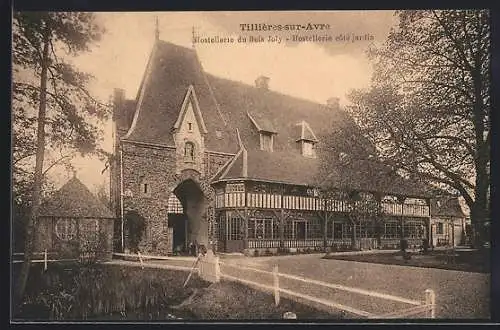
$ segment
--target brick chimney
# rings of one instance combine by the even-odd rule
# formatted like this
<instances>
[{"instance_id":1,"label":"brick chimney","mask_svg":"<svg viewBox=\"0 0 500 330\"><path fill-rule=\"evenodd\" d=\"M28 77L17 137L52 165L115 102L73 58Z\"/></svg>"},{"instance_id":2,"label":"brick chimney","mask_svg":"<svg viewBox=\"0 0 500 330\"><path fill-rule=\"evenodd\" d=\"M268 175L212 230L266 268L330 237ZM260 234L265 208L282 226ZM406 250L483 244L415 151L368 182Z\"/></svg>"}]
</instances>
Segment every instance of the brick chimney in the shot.
<instances>
[{"instance_id":1,"label":"brick chimney","mask_svg":"<svg viewBox=\"0 0 500 330\"><path fill-rule=\"evenodd\" d=\"M328 99L326 103L328 107L328 108L335 109L339 109L340 107L340 98L338 97L332 97Z\"/></svg>"},{"instance_id":2,"label":"brick chimney","mask_svg":"<svg viewBox=\"0 0 500 330\"><path fill-rule=\"evenodd\" d=\"M265 76L259 76L255 81L255 86L260 89L263 89L268 90L269 88L269 82L270 78Z\"/></svg>"},{"instance_id":3,"label":"brick chimney","mask_svg":"<svg viewBox=\"0 0 500 330\"><path fill-rule=\"evenodd\" d=\"M115 87L114 92L113 102L116 107L119 107L124 104L123 103L125 100L125 90L120 88L116 88Z\"/></svg>"},{"instance_id":4,"label":"brick chimney","mask_svg":"<svg viewBox=\"0 0 500 330\"><path fill-rule=\"evenodd\" d=\"M123 112L125 112L125 106L124 108L125 100L125 90L121 88L115 88L113 92L113 120L118 121L128 120L128 114Z\"/></svg>"}]
</instances>

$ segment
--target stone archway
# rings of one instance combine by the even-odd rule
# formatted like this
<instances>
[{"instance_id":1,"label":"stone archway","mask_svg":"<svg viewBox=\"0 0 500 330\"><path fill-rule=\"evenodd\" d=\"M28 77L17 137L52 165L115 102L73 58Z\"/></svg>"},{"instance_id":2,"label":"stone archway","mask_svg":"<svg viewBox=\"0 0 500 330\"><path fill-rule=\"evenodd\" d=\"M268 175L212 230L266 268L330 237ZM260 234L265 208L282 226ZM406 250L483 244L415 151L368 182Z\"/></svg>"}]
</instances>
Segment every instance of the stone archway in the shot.
<instances>
[{"instance_id":1,"label":"stone archway","mask_svg":"<svg viewBox=\"0 0 500 330\"><path fill-rule=\"evenodd\" d=\"M194 243L208 247L209 243L208 227L208 223L206 214L209 201L202 190L199 184L193 179L189 178L181 182L173 189L173 193L177 196L182 205L184 213L183 222L184 228L177 227L177 234L174 226L174 238L179 232L183 231L185 236L185 247L187 248L192 243Z\"/></svg>"}]
</instances>

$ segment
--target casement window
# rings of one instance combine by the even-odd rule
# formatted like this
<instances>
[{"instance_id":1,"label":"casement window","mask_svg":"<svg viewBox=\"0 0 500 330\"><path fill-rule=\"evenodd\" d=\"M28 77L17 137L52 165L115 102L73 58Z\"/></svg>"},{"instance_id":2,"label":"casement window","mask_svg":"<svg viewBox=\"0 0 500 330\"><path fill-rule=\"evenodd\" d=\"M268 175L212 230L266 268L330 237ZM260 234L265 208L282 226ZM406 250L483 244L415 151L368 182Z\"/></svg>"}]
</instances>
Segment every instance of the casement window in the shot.
<instances>
[{"instance_id":1,"label":"casement window","mask_svg":"<svg viewBox=\"0 0 500 330\"><path fill-rule=\"evenodd\" d=\"M184 157L185 161L194 161L195 159L195 147L194 143L190 142L186 142L184 148Z\"/></svg>"},{"instance_id":2,"label":"casement window","mask_svg":"<svg viewBox=\"0 0 500 330\"><path fill-rule=\"evenodd\" d=\"M400 238L399 228L398 224L394 222L395 223L385 223L384 226L384 233L383 237L389 239Z\"/></svg>"},{"instance_id":3,"label":"casement window","mask_svg":"<svg viewBox=\"0 0 500 330\"><path fill-rule=\"evenodd\" d=\"M442 222L438 222L436 228L436 234L442 235L443 233L444 235L444 224Z\"/></svg>"},{"instance_id":4,"label":"casement window","mask_svg":"<svg viewBox=\"0 0 500 330\"><path fill-rule=\"evenodd\" d=\"M312 218L306 223L307 233L307 238L314 238L318 239L319 238L323 238L323 227L322 223L319 218Z\"/></svg>"},{"instance_id":5,"label":"casement window","mask_svg":"<svg viewBox=\"0 0 500 330\"><path fill-rule=\"evenodd\" d=\"M183 207L181 202L174 193L171 193L171 194L168 200L168 204L167 213L176 214L183 214L184 212Z\"/></svg>"},{"instance_id":6,"label":"casement window","mask_svg":"<svg viewBox=\"0 0 500 330\"><path fill-rule=\"evenodd\" d=\"M75 219L67 218L61 218L59 219L58 219L55 225L55 230L56 236L60 239L64 241L69 241L75 239L77 235L77 223Z\"/></svg>"},{"instance_id":7,"label":"casement window","mask_svg":"<svg viewBox=\"0 0 500 330\"><path fill-rule=\"evenodd\" d=\"M80 231L82 238L88 241L92 241L98 239L99 227L99 221L95 219L85 219L81 221L80 230Z\"/></svg>"},{"instance_id":8,"label":"casement window","mask_svg":"<svg viewBox=\"0 0 500 330\"><path fill-rule=\"evenodd\" d=\"M248 239L279 239L279 228L278 224L276 220L272 218L253 218L248 220Z\"/></svg>"},{"instance_id":9,"label":"casement window","mask_svg":"<svg viewBox=\"0 0 500 330\"><path fill-rule=\"evenodd\" d=\"M225 189L227 193L232 193L243 192L245 191L245 187L244 183L237 183L235 184L227 184Z\"/></svg>"},{"instance_id":10,"label":"casement window","mask_svg":"<svg viewBox=\"0 0 500 330\"><path fill-rule=\"evenodd\" d=\"M314 142L310 141L303 141L302 144L302 155L306 157L310 157L314 158L316 155L316 154L314 146Z\"/></svg>"},{"instance_id":11,"label":"casement window","mask_svg":"<svg viewBox=\"0 0 500 330\"><path fill-rule=\"evenodd\" d=\"M420 221L416 221L406 220L404 224L403 231L404 229L404 236L408 238L424 238L425 236L425 230L422 222Z\"/></svg>"},{"instance_id":12,"label":"casement window","mask_svg":"<svg viewBox=\"0 0 500 330\"><path fill-rule=\"evenodd\" d=\"M342 239L343 237L343 230L344 224L340 223L334 223L333 228L333 238L336 239Z\"/></svg>"},{"instance_id":13,"label":"casement window","mask_svg":"<svg viewBox=\"0 0 500 330\"><path fill-rule=\"evenodd\" d=\"M227 218L226 219L226 229L225 227L226 240L242 240L243 238L243 219L235 215L234 215Z\"/></svg>"},{"instance_id":14,"label":"casement window","mask_svg":"<svg viewBox=\"0 0 500 330\"><path fill-rule=\"evenodd\" d=\"M273 134L268 132L261 132L260 135L260 144L261 150L272 152L273 150Z\"/></svg>"}]
</instances>

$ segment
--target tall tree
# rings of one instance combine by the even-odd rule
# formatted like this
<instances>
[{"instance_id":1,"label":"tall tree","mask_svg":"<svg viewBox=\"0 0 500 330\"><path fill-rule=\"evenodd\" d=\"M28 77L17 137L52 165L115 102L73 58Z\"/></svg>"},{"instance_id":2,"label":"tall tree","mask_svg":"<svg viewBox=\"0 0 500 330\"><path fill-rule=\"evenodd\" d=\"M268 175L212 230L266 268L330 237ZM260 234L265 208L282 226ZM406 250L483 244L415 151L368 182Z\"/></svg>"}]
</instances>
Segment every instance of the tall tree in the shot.
<instances>
[{"instance_id":1,"label":"tall tree","mask_svg":"<svg viewBox=\"0 0 500 330\"><path fill-rule=\"evenodd\" d=\"M365 90L354 90L349 96L354 105L348 109L368 138L377 146L378 156L403 174L420 178L462 196L471 210L471 219L476 232L475 239L476 244L485 240L483 223L489 218L490 153L490 33L489 12L485 10L421 10L417 11L398 11L399 25L393 28L384 44L368 51L375 66L371 89Z\"/></svg>"},{"instance_id":2,"label":"tall tree","mask_svg":"<svg viewBox=\"0 0 500 330\"><path fill-rule=\"evenodd\" d=\"M37 217L41 199L44 174L48 169L44 167L45 152L47 148L58 150L71 149L84 153L96 151L97 141L99 134L95 121L104 119L108 112L108 107L95 100L87 90L87 85L92 76L79 71L67 61L71 58L89 50L90 45L99 40L104 30L97 22L94 14L73 12L13 12L13 45L12 54L14 73L13 88L14 138L13 159L20 170L22 162L34 157L34 173L30 180L33 184L30 203L30 215L26 224L24 261L14 294L15 304L21 303L29 272L33 249L33 230ZM32 126L34 135L25 134ZM66 159L69 155L63 155L61 159Z\"/></svg>"}]
</instances>

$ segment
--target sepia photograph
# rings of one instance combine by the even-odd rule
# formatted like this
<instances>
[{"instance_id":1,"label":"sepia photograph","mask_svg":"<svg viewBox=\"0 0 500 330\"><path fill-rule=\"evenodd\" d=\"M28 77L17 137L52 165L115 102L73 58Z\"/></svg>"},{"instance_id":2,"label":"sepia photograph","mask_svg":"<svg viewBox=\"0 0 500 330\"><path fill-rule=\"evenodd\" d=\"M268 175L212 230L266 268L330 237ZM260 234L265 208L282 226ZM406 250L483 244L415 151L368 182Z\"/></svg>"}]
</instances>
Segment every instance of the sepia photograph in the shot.
<instances>
[{"instance_id":1,"label":"sepia photograph","mask_svg":"<svg viewBox=\"0 0 500 330\"><path fill-rule=\"evenodd\" d=\"M490 114L491 28L489 10L186 11L116 12L12 11L11 168L10 323L93 322L156 322L175 323L232 321L312 322L327 321L385 322L391 319L406 322L448 320L491 321Z\"/></svg>"}]
</instances>

